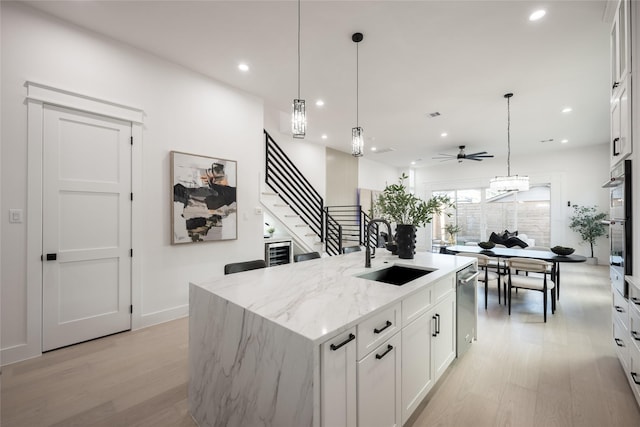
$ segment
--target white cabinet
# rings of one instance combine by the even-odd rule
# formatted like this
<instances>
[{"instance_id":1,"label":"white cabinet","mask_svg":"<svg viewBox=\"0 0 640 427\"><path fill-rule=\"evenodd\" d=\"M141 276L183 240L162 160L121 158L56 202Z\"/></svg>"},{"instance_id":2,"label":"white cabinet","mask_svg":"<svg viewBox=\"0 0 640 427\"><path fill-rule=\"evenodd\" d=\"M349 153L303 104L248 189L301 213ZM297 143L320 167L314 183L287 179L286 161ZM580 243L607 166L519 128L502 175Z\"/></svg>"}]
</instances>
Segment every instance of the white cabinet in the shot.
<instances>
[{"instance_id":1,"label":"white cabinet","mask_svg":"<svg viewBox=\"0 0 640 427\"><path fill-rule=\"evenodd\" d=\"M356 342L355 327L321 345L321 426L326 427L357 427L356 398L356 378L357 374L356 363Z\"/></svg>"},{"instance_id":2,"label":"white cabinet","mask_svg":"<svg viewBox=\"0 0 640 427\"><path fill-rule=\"evenodd\" d=\"M612 166L629 156L632 152L631 125L631 95L631 89L632 79L629 75L620 83L611 99L611 124L610 163Z\"/></svg>"},{"instance_id":3,"label":"white cabinet","mask_svg":"<svg viewBox=\"0 0 640 427\"><path fill-rule=\"evenodd\" d=\"M432 355L435 379L437 381L455 358L456 354L456 297L455 293L450 293L447 297L437 304L433 311L433 316L435 319L435 333L432 333Z\"/></svg>"},{"instance_id":4,"label":"white cabinet","mask_svg":"<svg viewBox=\"0 0 640 427\"><path fill-rule=\"evenodd\" d=\"M401 304L397 303L391 307L363 321L357 326L358 342L357 346L358 350L357 358L361 359L387 339L396 333L400 329L401 321Z\"/></svg>"},{"instance_id":5,"label":"white cabinet","mask_svg":"<svg viewBox=\"0 0 640 427\"><path fill-rule=\"evenodd\" d=\"M435 317L429 313L425 313L402 329L402 421L406 422L425 397L434 384L433 364L431 362L432 330L435 330Z\"/></svg>"},{"instance_id":6,"label":"white cabinet","mask_svg":"<svg viewBox=\"0 0 640 427\"><path fill-rule=\"evenodd\" d=\"M362 427L401 427L400 391L401 371L401 357L400 334L396 334L358 362L358 393L358 425Z\"/></svg>"},{"instance_id":7,"label":"white cabinet","mask_svg":"<svg viewBox=\"0 0 640 427\"><path fill-rule=\"evenodd\" d=\"M422 401L437 380L456 357L456 299L453 275L443 279L433 286L434 292L429 294L439 297L439 302L408 324L403 324L402 335L402 419L404 424ZM422 305L413 296L407 305L411 307L423 307L427 305L425 300ZM405 305L403 301L403 315L405 310Z\"/></svg>"},{"instance_id":8,"label":"white cabinet","mask_svg":"<svg viewBox=\"0 0 640 427\"><path fill-rule=\"evenodd\" d=\"M612 93L620 86L630 72L630 46L631 48L630 39L631 32L630 23L630 0L622 0L618 2L610 35L611 76L611 83Z\"/></svg>"}]
</instances>

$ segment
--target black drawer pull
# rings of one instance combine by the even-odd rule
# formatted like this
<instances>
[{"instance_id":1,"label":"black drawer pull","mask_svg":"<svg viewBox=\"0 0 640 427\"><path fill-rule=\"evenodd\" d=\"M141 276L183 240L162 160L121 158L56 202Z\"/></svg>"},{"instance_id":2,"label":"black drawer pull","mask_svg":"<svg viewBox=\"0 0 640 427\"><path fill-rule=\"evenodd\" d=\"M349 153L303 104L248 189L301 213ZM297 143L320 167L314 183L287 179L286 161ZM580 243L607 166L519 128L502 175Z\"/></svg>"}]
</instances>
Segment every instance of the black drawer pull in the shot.
<instances>
[{"instance_id":1,"label":"black drawer pull","mask_svg":"<svg viewBox=\"0 0 640 427\"><path fill-rule=\"evenodd\" d=\"M433 327L434 332L432 334L433 337L436 337L437 335L437 321L436 316L432 316L432 318L434 321L434 329Z\"/></svg>"},{"instance_id":2,"label":"black drawer pull","mask_svg":"<svg viewBox=\"0 0 640 427\"><path fill-rule=\"evenodd\" d=\"M615 305L617 306L614 306L616 311L622 313L624 313L625 312L623 308L621 306Z\"/></svg>"},{"instance_id":3,"label":"black drawer pull","mask_svg":"<svg viewBox=\"0 0 640 427\"><path fill-rule=\"evenodd\" d=\"M394 347L393 346L389 344L387 347L387 349L381 354L376 354L376 359L381 359L385 356L391 351L392 351Z\"/></svg>"},{"instance_id":4,"label":"black drawer pull","mask_svg":"<svg viewBox=\"0 0 640 427\"><path fill-rule=\"evenodd\" d=\"M624 347L625 345L624 346L624 341L620 340L622 339L616 338L614 339L616 343L619 347Z\"/></svg>"},{"instance_id":5,"label":"black drawer pull","mask_svg":"<svg viewBox=\"0 0 640 427\"><path fill-rule=\"evenodd\" d=\"M631 299L633 303L637 304L635 305L640 305L640 299L636 298L637 297L632 297Z\"/></svg>"},{"instance_id":6,"label":"black drawer pull","mask_svg":"<svg viewBox=\"0 0 640 427\"><path fill-rule=\"evenodd\" d=\"M53 261L57 259L57 254L55 253L50 253L46 255L46 260L49 261Z\"/></svg>"},{"instance_id":7,"label":"black drawer pull","mask_svg":"<svg viewBox=\"0 0 640 427\"><path fill-rule=\"evenodd\" d=\"M355 339L356 337L354 334L350 333L347 339L341 343L336 345L337 344L331 344L330 347L331 350L334 351L342 347Z\"/></svg>"},{"instance_id":8,"label":"black drawer pull","mask_svg":"<svg viewBox=\"0 0 640 427\"><path fill-rule=\"evenodd\" d=\"M391 322L388 320L387 319L385 326L379 329L375 328L374 331L375 334L379 334L380 333L391 326L392 326L392 322Z\"/></svg>"},{"instance_id":9,"label":"black drawer pull","mask_svg":"<svg viewBox=\"0 0 640 427\"><path fill-rule=\"evenodd\" d=\"M631 333L632 337L637 341L640 341L640 334L636 331L632 330Z\"/></svg>"},{"instance_id":10,"label":"black drawer pull","mask_svg":"<svg viewBox=\"0 0 640 427\"><path fill-rule=\"evenodd\" d=\"M640 381L636 372L631 372L630 374L635 384L640 385Z\"/></svg>"}]
</instances>

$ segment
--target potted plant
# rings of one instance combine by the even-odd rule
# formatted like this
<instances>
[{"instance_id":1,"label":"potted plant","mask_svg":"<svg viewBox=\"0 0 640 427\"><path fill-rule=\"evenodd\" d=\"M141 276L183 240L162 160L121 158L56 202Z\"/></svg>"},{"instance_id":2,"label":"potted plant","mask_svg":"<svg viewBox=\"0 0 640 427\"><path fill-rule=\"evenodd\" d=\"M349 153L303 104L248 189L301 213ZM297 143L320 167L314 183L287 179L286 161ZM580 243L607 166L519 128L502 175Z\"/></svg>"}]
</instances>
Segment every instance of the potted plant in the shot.
<instances>
[{"instance_id":1,"label":"potted plant","mask_svg":"<svg viewBox=\"0 0 640 427\"><path fill-rule=\"evenodd\" d=\"M594 247L596 244L596 239L606 234L605 224L602 221L608 216L602 212L598 212L596 206L583 206L573 205L574 212L570 219L569 228L578 233L583 241L589 243L591 252L589 263L597 264L597 260L594 256Z\"/></svg>"},{"instance_id":2,"label":"potted plant","mask_svg":"<svg viewBox=\"0 0 640 427\"><path fill-rule=\"evenodd\" d=\"M452 223L449 223L445 225L445 230L446 232L449 236L449 244L454 246L455 242L455 236L461 231L461 227L457 225Z\"/></svg>"},{"instance_id":3,"label":"potted plant","mask_svg":"<svg viewBox=\"0 0 640 427\"><path fill-rule=\"evenodd\" d=\"M398 254L400 258L409 259L413 258L415 246L415 233L416 227L422 227L431 222L434 216L442 213L447 208L455 206L449 197L440 195L431 197L427 202L409 192L404 182L409 177L403 173L399 179L399 183L386 186L375 202L375 212L379 213L381 217L396 224L396 241L398 248Z\"/></svg>"}]
</instances>

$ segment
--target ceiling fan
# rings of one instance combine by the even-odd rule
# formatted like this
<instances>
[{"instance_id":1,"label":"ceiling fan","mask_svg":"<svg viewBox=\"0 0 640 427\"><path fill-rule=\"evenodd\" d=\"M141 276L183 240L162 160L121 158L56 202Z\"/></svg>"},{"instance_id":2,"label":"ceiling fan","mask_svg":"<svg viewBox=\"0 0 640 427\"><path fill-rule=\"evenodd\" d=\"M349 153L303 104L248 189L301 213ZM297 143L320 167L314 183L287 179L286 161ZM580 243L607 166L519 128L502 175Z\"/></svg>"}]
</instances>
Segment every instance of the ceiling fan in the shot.
<instances>
[{"instance_id":1,"label":"ceiling fan","mask_svg":"<svg viewBox=\"0 0 640 427\"><path fill-rule=\"evenodd\" d=\"M443 161L453 160L456 159L460 163L464 160L470 160L481 161L485 158L493 158L494 156L489 154L485 151L469 154L465 154L465 145L461 145L458 147L460 151L456 154L445 154L441 153L431 158Z\"/></svg>"}]
</instances>

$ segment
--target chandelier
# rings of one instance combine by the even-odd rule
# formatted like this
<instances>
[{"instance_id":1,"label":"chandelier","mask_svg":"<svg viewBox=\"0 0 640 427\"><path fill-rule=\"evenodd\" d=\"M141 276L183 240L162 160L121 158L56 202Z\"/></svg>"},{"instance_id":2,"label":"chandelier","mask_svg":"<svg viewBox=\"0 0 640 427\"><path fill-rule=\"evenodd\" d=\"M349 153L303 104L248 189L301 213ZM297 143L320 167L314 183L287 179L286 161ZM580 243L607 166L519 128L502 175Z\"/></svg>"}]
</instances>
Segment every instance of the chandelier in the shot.
<instances>
[{"instance_id":1,"label":"chandelier","mask_svg":"<svg viewBox=\"0 0 640 427\"><path fill-rule=\"evenodd\" d=\"M527 176L511 175L510 170L510 99L513 95L513 93L508 93L503 96L507 99L507 143L508 147L507 160L507 176L496 176L490 180L490 189L498 192L519 191L525 191L529 190L529 177Z\"/></svg>"}]
</instances>

